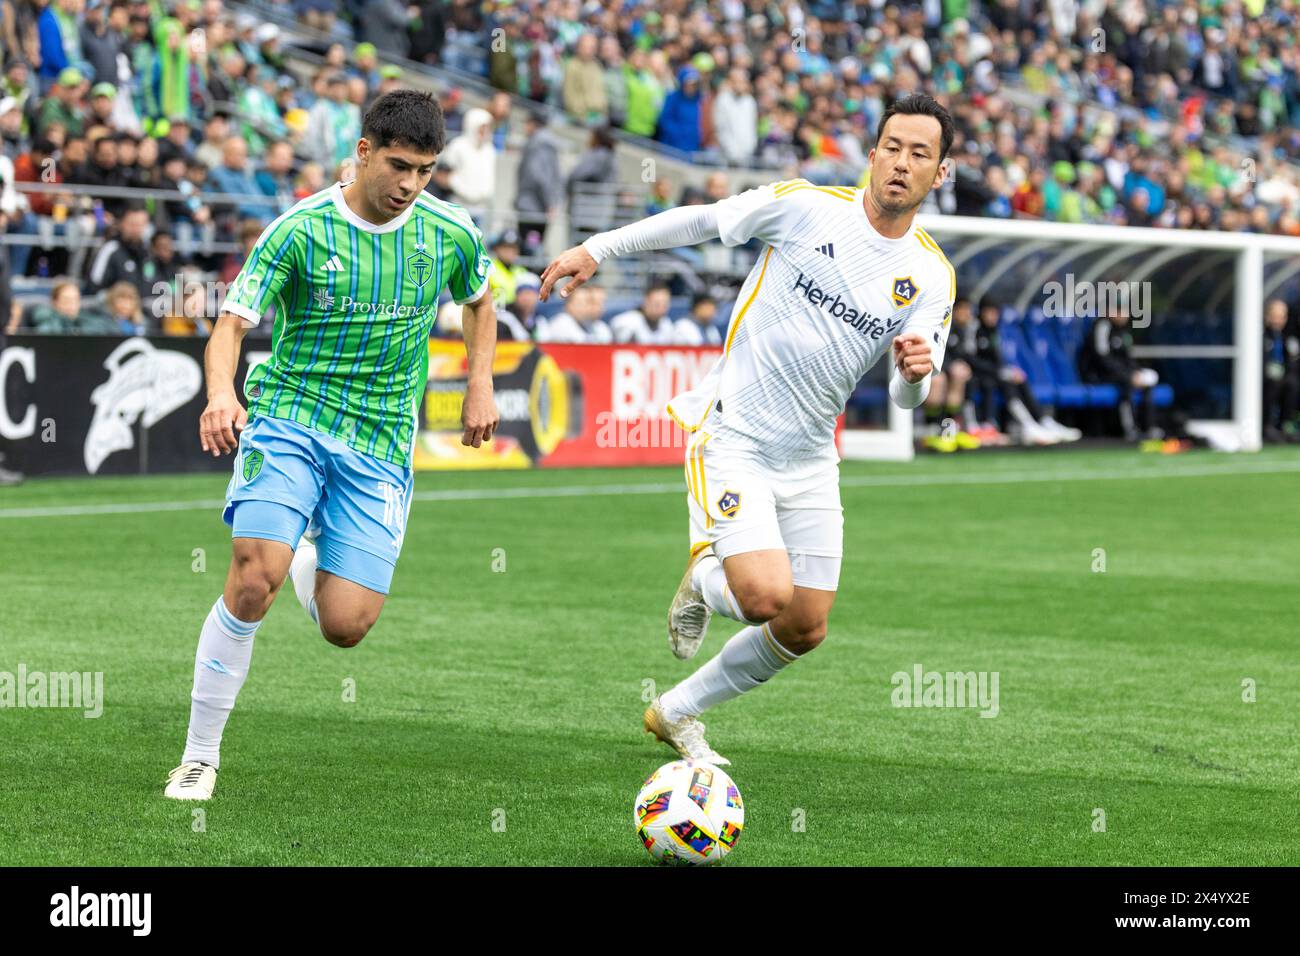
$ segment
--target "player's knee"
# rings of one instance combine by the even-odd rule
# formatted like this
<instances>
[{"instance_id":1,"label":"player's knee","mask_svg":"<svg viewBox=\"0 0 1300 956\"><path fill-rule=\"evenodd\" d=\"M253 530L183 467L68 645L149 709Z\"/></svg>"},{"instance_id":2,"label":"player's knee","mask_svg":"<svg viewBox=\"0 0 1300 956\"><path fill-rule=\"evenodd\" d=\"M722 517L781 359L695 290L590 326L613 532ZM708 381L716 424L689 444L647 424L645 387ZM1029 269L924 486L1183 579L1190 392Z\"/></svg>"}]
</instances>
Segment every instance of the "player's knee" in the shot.
<instances>
[{"instance_id":1,"label":"player's knee","mask_svg":"<svg viewBox=\"0 0 1300 956\"><path fill-rule=\"evenodd\" d=\"M280 584L267 566L254 555L236 555L234 559L235 599L234 615L241 620L257 620L263 616Z\"/></svg>"},{"instance_id":2,"label":"player's knee","mask_svg":"<svg viewBox=\"0 0 1300 956\"><path fill-rule=\"evenodd\" d=\"M749 590L736 594L738 604L746 620L757 623L767 622L777 617L789 603L794 595L775 588L763 588Z\"/></svg>"},{"instance_id":3,"label":"player's knee","mask_svg":"<svg viewBox=\"0 0 1300 956\"><path fill-rule=\"evenodd\" d=\"M348 613L318 608L320 629L325 640L335 646L343 648L350 648L359 644L374 624L376 616L365 611Z\"/></svg>"},{"instance_id":4,"label":"player's knee","mask_svg":"<svg viewBox=\"0 0 1300 956\"><path fill-rule=\"evenodd\" d=\"M810 621L797 621L782 631L779 639L781 644L796 655L802 655L817 648L825 639L827 635L827 623L825 619Z\"/></svg>"}]
</instances>

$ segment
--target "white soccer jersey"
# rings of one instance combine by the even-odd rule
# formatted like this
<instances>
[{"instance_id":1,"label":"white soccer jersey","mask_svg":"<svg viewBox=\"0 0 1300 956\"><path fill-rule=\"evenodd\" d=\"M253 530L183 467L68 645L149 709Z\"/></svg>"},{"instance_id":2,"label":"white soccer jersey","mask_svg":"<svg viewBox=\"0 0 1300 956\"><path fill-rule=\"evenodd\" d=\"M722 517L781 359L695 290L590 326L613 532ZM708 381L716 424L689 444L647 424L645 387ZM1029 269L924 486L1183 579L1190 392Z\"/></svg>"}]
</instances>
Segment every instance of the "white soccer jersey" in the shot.
<instances>
[{"instance_id":1,"label":"white soccer jersey","mask_svg":"<svg viewBox=\"0 0 1300 956\"><path fill-rule=\"evenodd\" d=\"M699 386L670 400L667 412L688 431L705 430L728 445L756 449L771 459L818 457L833 451L835 421L862 375L891 350L893 337L905 332L920 332L930 344L935 372L941 369L956 289L955 272L934 240L915 224L899 240L880 236L867 220L861 188L819 187L799 179L760 187L716 203L721 241L732 247L756 238L765 244L739 295L724 339L724 353Z\"/></svg>"}]
</instances>

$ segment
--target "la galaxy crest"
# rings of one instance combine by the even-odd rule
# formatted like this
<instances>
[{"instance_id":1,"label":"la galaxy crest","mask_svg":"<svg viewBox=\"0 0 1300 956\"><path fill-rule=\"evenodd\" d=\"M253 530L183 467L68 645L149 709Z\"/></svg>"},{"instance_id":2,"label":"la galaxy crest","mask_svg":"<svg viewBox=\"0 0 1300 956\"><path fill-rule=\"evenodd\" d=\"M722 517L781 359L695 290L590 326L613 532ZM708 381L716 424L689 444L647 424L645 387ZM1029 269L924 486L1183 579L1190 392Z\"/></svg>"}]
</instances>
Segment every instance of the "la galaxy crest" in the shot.
<instances>
[{"instance_id":1,"label":"la galaxy crest","mask_svg":"<svg viewBox=\"0 0 1300 956\"><path fill-rule=\"evenodd\" d=\"M893 302L896 308L901 308L911 303L919 290L912 277L894 277L891 292Z\"/></svg>"},{"instance_id":2,"label":"la galaxy crest","mask_svg":"<svg viewBox=\"0 0 1300 956\"><path fill-rule=\"evenodd\" d=\"M741 498L740 494L727 489L717 502L717 506L720 512L725 516L729 518L734 516L737 512L740 506Z\"/></svg>"}]
</instances>

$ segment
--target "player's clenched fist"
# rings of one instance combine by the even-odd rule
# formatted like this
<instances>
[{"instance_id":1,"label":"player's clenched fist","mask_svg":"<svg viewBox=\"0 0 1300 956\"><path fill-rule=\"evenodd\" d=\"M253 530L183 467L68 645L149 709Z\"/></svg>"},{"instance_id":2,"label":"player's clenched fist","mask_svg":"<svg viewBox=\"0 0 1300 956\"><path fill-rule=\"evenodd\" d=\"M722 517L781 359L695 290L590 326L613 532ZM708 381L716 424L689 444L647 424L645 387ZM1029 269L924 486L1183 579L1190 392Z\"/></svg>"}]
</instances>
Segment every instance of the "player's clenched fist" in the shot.
<instances>
[{"instance_id":1,"label":"player's clenched fist","mask_svg":"<svg viewBox=\"0 0 1300 956\"><path fill-rule=\"evenodd\" d=\"M242 430L247 423L247 412L232 392L211 397L200 419L200 436L202 449L216 457L235 450L239 444L234 431Z\"/></svg>"},{"instance_id":2,"label":"player's clenched fist","mask_svg":"<svg viewBox=\"0 0 1300 956\"><path fill-rule=\"evenodd\" d=\"M917 333L908 333L894 338L892 343L894 363L902 376L909 384L915 384L920 381L933 370L930 345L923 336Z\"/></svg>"},{"instance_id":3,"label":"player's clenched fist","mask_svg":"<svg viewBox=\"0 0 1300 956\"><path fill-rule=\"evenodd\" d=\"M567 250L550 263L542 274L542 282L539 294L543 301L547 300L553 286L557 280L567 277L574 277L560 291L561 298L567 298L570 293L593 276L599 265L583 245L578 245Z\"/></svg>"}]
</instances>

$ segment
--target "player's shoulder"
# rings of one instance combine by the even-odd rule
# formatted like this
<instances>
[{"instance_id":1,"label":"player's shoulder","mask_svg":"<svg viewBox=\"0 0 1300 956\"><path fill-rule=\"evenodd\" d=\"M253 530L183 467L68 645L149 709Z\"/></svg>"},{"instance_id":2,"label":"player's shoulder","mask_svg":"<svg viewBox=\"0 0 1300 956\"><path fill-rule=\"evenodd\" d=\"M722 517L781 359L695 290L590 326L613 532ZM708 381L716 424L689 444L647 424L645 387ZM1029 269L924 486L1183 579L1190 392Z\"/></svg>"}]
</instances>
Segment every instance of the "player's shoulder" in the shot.
<instances>
[{"instance_id":1,"label":"player's shoulder","mask_svg":"<svg viewBox=\"0 0 1300 956\"><path fill-rule=\"evenodd\" d=\"M261 236L264 240L277 234L287 236L295 232L304 220L322 216L333 204L332 187L328 187L298 201L266 226Z\"/></svg>"},{"instance_id":2,"label":"player's shoulder","mask_svg":"<svg viewBox=\"0 0 1300 956\"><path fill-rule=\"evenodd\" d=\"M915 258L921 268L936 281L947 285L950 299L955 299L956 289L956 276L955 271L938 242L918 224L913 231L913 237L916 245Z\"/></svg>"},{"instance_id":3,"label":"player's shoulder","mask_svg":"<svg viewBox=\"0 0 1300 956\"><path fill-rule=\"evenodd\" d=\"M468 211L459 204L440 199L426 192L421 192L414 201L413 213L444 228L455 228L466 232L471 236L477 236L479 231Z\"/></svg>"},{"instance_id":4,"label":"player's shoulder","mask_svg":"<svg viewBox=\"0 0 1300 956\"><path fill-rule=\"evenodd\" d=\"M840 185L817 185L805 179L793 179L770 183L765 188L769 190L772 198L786 205L801 207L852 208L853 204L861 200L856 187Z\"/></svg>"}]
</instances>

